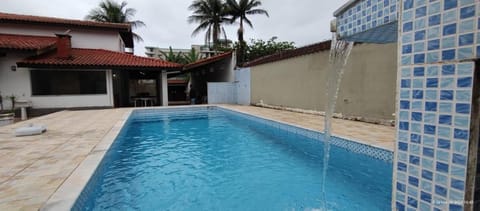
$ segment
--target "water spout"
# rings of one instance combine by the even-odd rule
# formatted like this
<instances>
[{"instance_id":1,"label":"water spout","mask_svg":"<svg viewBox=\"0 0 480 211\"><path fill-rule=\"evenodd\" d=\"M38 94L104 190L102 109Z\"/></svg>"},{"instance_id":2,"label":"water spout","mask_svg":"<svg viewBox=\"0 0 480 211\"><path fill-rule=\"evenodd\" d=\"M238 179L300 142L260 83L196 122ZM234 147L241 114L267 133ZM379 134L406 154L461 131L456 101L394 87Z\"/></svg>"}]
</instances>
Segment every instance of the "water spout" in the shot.
<instances>
[{"instance_id":1,"label":"water spout","mask_svg":"<svg viewBox=\"0 0 480 211\"><path fill-rule=\"evenodd\" d=\"M324 128L324 133L325 137L324 146L323 176L322 186L323 200L323 205L324 210L327 210L327 206L325 187L326 179L327 175L330 152L331 127L331 123L338 95L339 87L349 56L354 44L355 43L343 40L337 40L337 34L333 32L330 52L329 59L329 65L327 77L327 85L326 90L327 101L325 109Z\"/></svg>"}]
</instances>

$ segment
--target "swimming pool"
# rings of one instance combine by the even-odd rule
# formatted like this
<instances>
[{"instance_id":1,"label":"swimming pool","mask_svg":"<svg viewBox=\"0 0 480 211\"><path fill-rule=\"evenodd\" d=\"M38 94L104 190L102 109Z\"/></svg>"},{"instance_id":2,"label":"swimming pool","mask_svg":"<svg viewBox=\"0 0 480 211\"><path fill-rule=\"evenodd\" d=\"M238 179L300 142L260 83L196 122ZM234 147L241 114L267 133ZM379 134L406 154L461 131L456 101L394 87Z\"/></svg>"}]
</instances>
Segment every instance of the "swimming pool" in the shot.
<instances>
[{"instance_id":1,"label":"swimming pool","mask_svg":"<svg viewBox=\"0 0 480 211\"><path fill-rule=\"evenodd\" d=\"M151 109L134 111L75 203L73 210L307 210L322 208L323 203L321 190L322 180L323 146L320 133L216 107L199 107L184 109ZM326 183L328 208L332 210L390 210L391 199L392 165L390 152L334 137Z\"/></svg>"}]
</instances>

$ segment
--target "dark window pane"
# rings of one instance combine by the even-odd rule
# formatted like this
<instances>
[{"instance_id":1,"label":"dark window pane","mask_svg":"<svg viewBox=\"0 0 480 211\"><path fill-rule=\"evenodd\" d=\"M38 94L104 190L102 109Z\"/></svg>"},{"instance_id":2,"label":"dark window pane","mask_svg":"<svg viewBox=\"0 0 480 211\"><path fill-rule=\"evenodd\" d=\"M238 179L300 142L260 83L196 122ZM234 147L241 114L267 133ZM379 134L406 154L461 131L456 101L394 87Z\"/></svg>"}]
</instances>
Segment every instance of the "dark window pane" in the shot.
<instances>
[{"instance_id":1,"label":"dark window pane","mask_svg":"<svg viewBox=\"0 0 480 211\"><path fill-rule=\"evenodd\" d=\"M87 94L106 94L106 76L104 71L60 71L38 70L31 70L32 95L64 95Z\"/></svg>"}]
</instances>

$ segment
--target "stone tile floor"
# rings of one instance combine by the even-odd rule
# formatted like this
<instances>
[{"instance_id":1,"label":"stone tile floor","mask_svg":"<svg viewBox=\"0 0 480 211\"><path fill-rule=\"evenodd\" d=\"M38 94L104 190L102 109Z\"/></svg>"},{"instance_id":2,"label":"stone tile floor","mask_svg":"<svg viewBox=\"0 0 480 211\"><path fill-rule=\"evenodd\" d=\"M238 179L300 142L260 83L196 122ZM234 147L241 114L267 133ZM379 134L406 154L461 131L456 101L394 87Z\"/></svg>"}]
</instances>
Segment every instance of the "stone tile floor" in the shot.
<instances>
[{"instance_id":1,"label":"stone tile floor","mask_svg":"<svg viewBox=\"0 0 480 211\"><path fill-rule=\"evenodd\" d=\"M79 111L63 111L0 128L0 210L38 210L52 195L72 173L101 140L107 134L130 108L114 109ZM359 122L335 119L333 123L333 133L337 135L364 143L392 150L394 145L394 128L390 127ZM318 130L323 129L323 118L319 116L248 106L222 105L227 108L289 123L304 127ZM13 129L30 123L47 125L48 131L44 134L39 136L21 137L13 137Z\"/></svg>"}]
</instances>

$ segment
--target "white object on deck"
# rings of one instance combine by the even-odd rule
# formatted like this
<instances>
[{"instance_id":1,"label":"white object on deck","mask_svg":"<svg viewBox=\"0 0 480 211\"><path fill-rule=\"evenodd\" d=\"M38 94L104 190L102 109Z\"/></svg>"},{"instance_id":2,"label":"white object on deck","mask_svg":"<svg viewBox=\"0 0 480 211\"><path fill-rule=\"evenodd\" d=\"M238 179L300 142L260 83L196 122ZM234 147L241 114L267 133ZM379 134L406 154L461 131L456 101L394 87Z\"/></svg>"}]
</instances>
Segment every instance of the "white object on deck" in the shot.
<instances>
[{"instance_id":1,"label":"white object on deck","mask_svg":"<svg viewBox=\"0 0 480 211\"><path fill-rule=\"evenodd\" d=\"M27 115L27 110L25 110L29 107L31 107L31 102L27 100L18 100L15 102L16 106L21 108L21 119L22 121L27 119L28 118Z\"/></svg>"},{"instance_id":2,"label":"white object on deck","mask_svg":"<svg viewBox=\"0 0 480 211\"><path fill-rule=\"evenodd\" d=\"M18 128L15 131L15 136L19 137L20 136L25 136L38 135L43 133L47 130L45 126L39 125L35 125L31 124L29 125L24 127Z\"/></svg>"}]
</instances>

